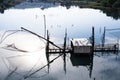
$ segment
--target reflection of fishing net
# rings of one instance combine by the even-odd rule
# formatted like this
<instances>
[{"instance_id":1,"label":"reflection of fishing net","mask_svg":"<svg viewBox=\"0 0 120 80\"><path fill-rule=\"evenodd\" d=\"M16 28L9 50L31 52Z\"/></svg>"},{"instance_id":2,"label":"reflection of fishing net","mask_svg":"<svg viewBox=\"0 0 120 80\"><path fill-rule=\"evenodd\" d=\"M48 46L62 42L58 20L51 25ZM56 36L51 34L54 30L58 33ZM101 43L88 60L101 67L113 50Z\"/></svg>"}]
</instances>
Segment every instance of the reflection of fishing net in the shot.
<instances>
[{"instance_id":1,"label":"reflection of fishing net","mask_svg":"<svg viewBox=\"0 0 120 80\"><path fill-rule=\"evenodd\" d=\"M5 55L2 54L4 58L5 59L6 59L11 67L8 68L10 71L6 77L8 77L4 80L25 80L23 79L30 80L28 79L32 80L34 79L29 79L32 78L36 78L33 80L37 80L37 78L40 79L42 77L46 76L49 72L49 68L51 63L53 62L58 58L64 54L59 54L58 56L53 59L49 61L49 54L45 54L45 44L44 40L47 41L48 41L48 40L41 36L40 36L37 34L26 29L22 28L20 29L24 29L24 30L29 32L34 35L32 35L28 34L22 31L18 32L13 32L8 33L9 32L9 30L7 33L9 34L5 35L4 33L1 37L0 46L3 46L0 49ZM54 42L49 41L49 43L50 43L58 48L60 48L61 50L61 48L53 43ZM33 49L35 47L37 46L37 50ZM36 39L38 38L39 36L40 40ZM36 43L38 44L33 44ZM32 48L33 50L31 51ZM47 66L47 70L46 69ZM48 72L46 71L48 70ZM36 37L37 35L37 38Z\"/></svg>"},{"instance_id":2,"label":"reflection of fishing net","mask_svg":"<svg viewBox=\"0 0 120 80\"><path fill-rule=\"evenodd\" d=\"M0 65L0 69L2 69L3 67L3 72L5 72L4 76L0 76L0 79L11 80L23 80L24 77L42 67L46 64L47 64L45 52L45 41L43 39L39 38L34 35L28 33L20 30L8 30L10 31L5 31L5 32L0 34L0 63L3 63ZM46 67L42 69L41 69L37 74L29 76L28 78L40 78L48 74L47 73ZM0 70L0 74L1 74L2 70ZM38 74L39 72L39 76Z\"/></svg>"},{"instance_id":3,"label":"reflection of fishing net","mask_svg":"<svg viewBox=\"0 0 120 80\"><path fill-rule=\"evenodd\" d=\"M5 66L7 71L9 71L8 73L6 72L7 75L3 77L7 78L9 78L5 80L17 80L21 78L23 78L29 74L33 73L33 72L42 67L46 64L47 64L45 52L45 50L41 50L43 51L32 53L26 53L28 54L24 53L12 53L15 55L10 55L6 57L7 56L2 56L3 58L3 62ZM43 76L48 74L47 71L46 67L42 69L37 73L37 74L29 76L29 78L39 78L43 77ZM3 64L0 65L3 66ZM40 75L37 75L38 74Z\"/></svg>"},{"instance_id":4,"label":"reflection of fishing net","mask_svg":"<svg viewBox=\"0 0 120 80\"><path fill-rule=\"evenodd\" d=\"M19 67L19 71L17 72L22 71L23 71L22 75L24 72L24 76L25 76L33 72L37 69L42 67L43 66L47 63L46 60L46 58L44 54L42 53L38 54L40 53L35 53L31 54L30 52L30 55L22 57L17 58L17 62L20 62L18 64L14 63L12 63L12 60L13 62L15 58L10 60L11 59L9 57L9 61L11 61L12 64L14 64ZM43 75L46 74L47 70L46 72L46 68L43 69L38 73L42 74L38 76L41 76ZM24 63L23 61L24 59ZM21 64L22 64L22 65L21 66ZM30 75L30 77L31 77L31 76ZM32 77L33 77L33 76L32 75Z\"/></svg>"}]
</instances>

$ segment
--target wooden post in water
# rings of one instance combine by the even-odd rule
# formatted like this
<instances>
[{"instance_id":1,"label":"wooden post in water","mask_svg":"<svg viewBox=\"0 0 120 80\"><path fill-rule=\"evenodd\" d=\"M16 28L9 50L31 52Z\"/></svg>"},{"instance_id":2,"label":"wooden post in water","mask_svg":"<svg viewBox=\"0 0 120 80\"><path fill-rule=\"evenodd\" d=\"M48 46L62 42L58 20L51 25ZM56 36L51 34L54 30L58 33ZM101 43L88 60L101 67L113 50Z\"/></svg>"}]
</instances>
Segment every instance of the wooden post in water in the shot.
<instances>
[{"instance_id":1,"label":"wooden post in water","mask_svg":"<svg viewBox=\"0 0 120 80\"><path fill-rule=\"evenodd\" d=\"M102 40L102 49L104 47L105 41L105 40L106 28L104 26L104 30Z\"/></svg>"},{"instance_id":2,"label":"wooden post in water","mask_svg":"<svg viewBox=\"0 0 120 80\"><path fill-rule=\"evenodd\" d=\"M94 51L94 46L95 42L94 31L94 27L92 27L92 54L90 56L91 63L90 64L90 73L89 74L90 78L91 78L93 67L93 63Z\"/></svg>"},{"instance_id":3,"label":"wooden post in water","mask_svg":"<svg viewBox=\"0 0 120 80\"><path fill-rule=\"evenodd\" d=\"M63 54L64 65L64 70L66 75L66 45L67 33L67 28L65 31L64 44L63 52L64 56Z\"/></svg>"},{"instance_id":4,"label":"wooden post in water","mask_svg":"<svg viewBox=\"0 0 120 80\"><path fill-rule=\"evenodd\" d=\"M94 42L95 44L94 37L94 27L92 27L92 54L94 51Z\"/></svg>"},{"instance_id":5,"label":"wooden post in water","mask_svg":"<svg viewBox=\"0 0 120 80\"><path fill-rule=\"evenodd\" d=\"M64 46L63 50L65 53L66 48L66 44L67 34L67 30L66 28L65 35L64 42Z\"/></svg>"},{"instance_id":6,"label":"wooden post in water","mask_svg":"<svg viewBox=\"0 0 120 80\"><path fill-rule=\"evenodd\" d=\"M44 14L44 39L46 36L46 18Z\"/></svg>"}]
</instances>

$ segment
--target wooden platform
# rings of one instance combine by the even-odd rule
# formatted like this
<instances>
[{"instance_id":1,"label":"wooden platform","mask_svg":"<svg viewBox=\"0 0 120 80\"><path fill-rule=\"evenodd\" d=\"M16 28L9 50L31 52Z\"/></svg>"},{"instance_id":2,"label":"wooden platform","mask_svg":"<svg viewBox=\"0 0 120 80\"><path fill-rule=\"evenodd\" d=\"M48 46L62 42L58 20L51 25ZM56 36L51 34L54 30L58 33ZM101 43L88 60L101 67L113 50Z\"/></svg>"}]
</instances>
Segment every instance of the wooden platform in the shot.
<instances>
[{"instance_id":1,"label":"wooden platform","mask_svg":"<svg viewBox=\"0 0 120 80\"><path fill-rule=\"evenodd\" d=\"M101 45L95 45L94 48L94 52L118 52L119 50L119 45L117 44L105 44L104 47ZM49 50L45 51L51 54L53 54L57 53L55 54L60 53L73 53L72 48L70 46L66 46L67 48L65 50L61 49L51 46L50 45ZM61 46L61 48L62 48L62 47Z\"/></svg>"},{"instance_id":2,"label":"wooden platform","mask_svg":"<svg viewBox=\"0 0 120 80\"><path fill-rule=\"evenodd\" d=\"M58 53L71 53L71 47L67 46L67 48L65 50L61 48L63 47L59 45L60 48L55 47L51 45L49 45L49 49L45 52L52 54L53 52L53 54Z\"/></svg>"},{"instance_id":3,"label":"wooden platform","mask_svg":"<svg viewBox=\"0 0 120 80\"><path fill-rule=\"evenodd\" d=\"M63 52L67 53L69 53L72 52L68 49L67 48L64 52L62 49L48 49L50 50L46 52L51 53L65 53Z\"/></svg>"},{"instance_id":4,"label":"wooden platform","mask_svg":"<svg viewBox=\"0 0 120 80\"><path fill-rule=\"evenodd\" d=\"M100 45L95 45L94 48L94 52L114 52L119 51L119 44L105 44L104 46Z\"/></svg>"}]
</instances>

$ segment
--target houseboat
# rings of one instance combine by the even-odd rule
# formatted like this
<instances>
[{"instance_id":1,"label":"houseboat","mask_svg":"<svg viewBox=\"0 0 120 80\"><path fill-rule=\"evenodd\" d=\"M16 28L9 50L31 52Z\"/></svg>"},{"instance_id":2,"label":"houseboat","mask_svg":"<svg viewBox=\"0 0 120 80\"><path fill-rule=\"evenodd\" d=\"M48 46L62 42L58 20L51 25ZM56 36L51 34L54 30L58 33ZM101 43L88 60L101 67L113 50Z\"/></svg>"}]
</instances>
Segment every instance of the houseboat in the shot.
<instances>
[{"instance_id":1,"label":"houseboat","mask_svg":"<svg viewBox=\"0 0 120 80\"><path fill-rule=\"evenodd\" d=\"M73 39L72 38L71 43L72 52L76 54L76 53L78 54L82 53L80 54L84 53L83 54L87 53L91 53L92 48L92 44L90 42L87 38L75 38L77 39Z\"/></svg>"}]
</instances>

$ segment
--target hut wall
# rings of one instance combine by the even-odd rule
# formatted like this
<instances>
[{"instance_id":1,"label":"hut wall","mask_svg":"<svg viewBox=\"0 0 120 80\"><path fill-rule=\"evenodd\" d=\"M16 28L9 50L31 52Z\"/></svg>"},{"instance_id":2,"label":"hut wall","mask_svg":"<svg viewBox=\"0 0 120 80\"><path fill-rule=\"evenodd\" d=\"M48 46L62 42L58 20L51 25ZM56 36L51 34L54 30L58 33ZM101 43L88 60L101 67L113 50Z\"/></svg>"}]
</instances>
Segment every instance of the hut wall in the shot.
<instances>
[{"instance_id":1,"label":"hut wall","mask_svg":"<svg viewBox=\"0 0 120 80\"><path fill-rule=\"evenodd\" d=\"M77 53L90 53L91 51L91 46L74 46L74 51L72 52Z\"/></svg>"}]
</instances>

